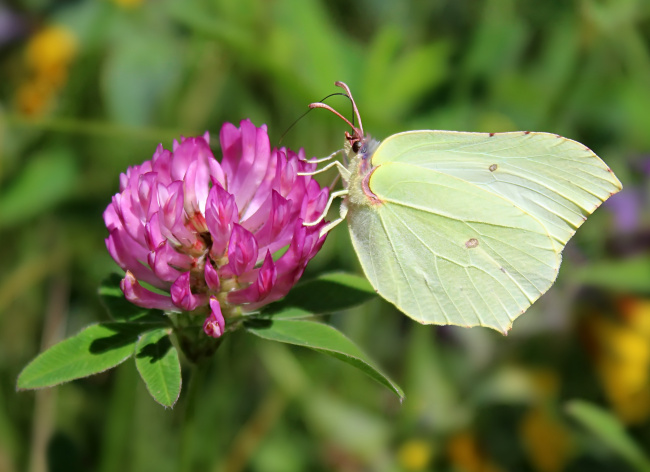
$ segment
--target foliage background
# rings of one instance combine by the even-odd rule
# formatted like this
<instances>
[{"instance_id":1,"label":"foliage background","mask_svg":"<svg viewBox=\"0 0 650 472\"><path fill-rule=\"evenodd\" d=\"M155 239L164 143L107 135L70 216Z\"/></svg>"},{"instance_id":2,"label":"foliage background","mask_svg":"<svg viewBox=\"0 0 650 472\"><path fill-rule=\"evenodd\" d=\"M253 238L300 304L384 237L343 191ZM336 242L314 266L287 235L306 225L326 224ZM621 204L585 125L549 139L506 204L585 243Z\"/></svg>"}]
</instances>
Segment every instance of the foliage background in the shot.
<instances>
[{"instance_id":1,"label":"foliage background","mask_svg":"<svg viewBox=\"0 0 650 472\"><path fill-rule=\"evenodd\" d=\"M244 335L232 337L220 348L201 396L193 452L201 471L312 471L611 471L644 470L570 415L572 400L587 400L612 413L641 450L650 446L650 216L646 208L650 150L650 3L645 0L468 0L327 2L320 0L74 0L12 0L0 7L0 455L0 470L176 471L184 403L166 411L151 400L130 362L113 371L46 391L15 393L15 380L22 367L42 349L92 322L107 319L95 292L100 281L116 268L102 244L106 234L101 215L127 166L149 159L158 141L168 146L180 134L217 133L222 123L250 117L256 124L268 123L273 144L307 105L334 91L335 79L350 84L368 131L379 138L404 130L426 128L483 131L533 130L555 132L585 143L606 160L626 187L586 223L567 247L558 283L515 325L508 337L482 329L421 327L379 300L328 319L377 359L408 394L402 406L387 390L340 362L299 349L290 349ZM325 156L341 145L344 125L328 113L314 112L299 122L281 144L306 148L308 155ZM332 233L305 277L328 270L359 271L343 224ZM332 104L345 111L349 104L332 98Z\"/></svg>"}]
</instances>

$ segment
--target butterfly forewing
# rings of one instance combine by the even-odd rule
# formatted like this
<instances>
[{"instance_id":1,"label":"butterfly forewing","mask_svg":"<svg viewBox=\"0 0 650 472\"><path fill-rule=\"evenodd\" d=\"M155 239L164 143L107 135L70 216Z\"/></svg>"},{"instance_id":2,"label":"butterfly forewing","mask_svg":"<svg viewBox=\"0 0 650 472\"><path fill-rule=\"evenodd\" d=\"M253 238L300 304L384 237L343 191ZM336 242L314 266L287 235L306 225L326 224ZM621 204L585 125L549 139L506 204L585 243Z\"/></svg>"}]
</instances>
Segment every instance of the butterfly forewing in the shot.
<instances>
[{"instance_id":1,"label":"butterfly forewing","mask_svg":"<svg viewBox=\"0 0 650 472\"><path fill-rule=\"evenodd\" d=\"M557 247L559 252L582 223L604 200L621 189L621 184L605 163L588 148L579 143L560 136L546 133L515 132L490 134L441 131L413 131L394 135L385 140L373 156L373 166L385 162L404 162L421 167L432 169L470 182L507 199L541 221L551 236L558 242Z\"/></svg>"}]
</instances>

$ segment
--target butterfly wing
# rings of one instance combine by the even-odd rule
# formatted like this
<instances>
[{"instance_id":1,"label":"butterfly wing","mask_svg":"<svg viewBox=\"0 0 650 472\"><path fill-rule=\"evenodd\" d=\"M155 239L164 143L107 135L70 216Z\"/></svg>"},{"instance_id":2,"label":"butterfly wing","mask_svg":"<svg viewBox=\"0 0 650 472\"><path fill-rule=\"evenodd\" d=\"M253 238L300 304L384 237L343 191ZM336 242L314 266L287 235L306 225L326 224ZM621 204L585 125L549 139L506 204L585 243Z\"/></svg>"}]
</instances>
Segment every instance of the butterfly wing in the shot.
<instances>
[{"instance_id":1,"label":"butterfly wing","mask_svg":"<svg viewBox=\"0 0 650 472\"><path fill-rule=\"evenodd\" d=\"M491 134L436 131L418 131L397 134L382 142L372 158L374 169L369 181L369 188L383 204L350 205L348 219L353 242L367 276L379 293L411 317L422 323L488 326L503 332L508 330L514 320L551 286L557 275L564 245L590 213L621 186L609 168L592 152L577 142L544 133L513 133Z\"/></svg>"}]
</instances>

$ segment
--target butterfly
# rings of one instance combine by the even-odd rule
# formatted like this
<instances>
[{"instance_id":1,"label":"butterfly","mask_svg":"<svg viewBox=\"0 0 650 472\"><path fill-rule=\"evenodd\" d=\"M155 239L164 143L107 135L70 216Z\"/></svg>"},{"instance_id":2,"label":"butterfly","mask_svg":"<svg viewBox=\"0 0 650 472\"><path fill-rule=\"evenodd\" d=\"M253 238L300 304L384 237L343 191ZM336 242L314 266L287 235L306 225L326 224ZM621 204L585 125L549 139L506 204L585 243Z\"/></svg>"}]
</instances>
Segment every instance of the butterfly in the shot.
<instances>
[{"instance_id":1,"label":"butterfly","mask_svg":"<svg viewBox=\"0 0 650 472\"><path fill-rule=\"evenodd\" d=\"M365 135L358 110L347 84L336 82L351 100L358 122L356 126L328 105L320 102L311 104L309 108L325 108L345 120L354 132L347 132L344 150L347 166L336 160L316 173L336 165L344 183L344 189L331 194L328 208L334 198L341 197L340 218L324 227L323 232L328 231L343 220L347 221L353 245L365 274L376 291L408 316L423 324L471 326L487 326L507 334L514 320L551 287L557 277L565 245L590 214L612 195L621 190L622 185L609 167L585 145L558 135L539 132L484 133L424 130L397 133L380 142Z\"/></svg>"}]
</instances>

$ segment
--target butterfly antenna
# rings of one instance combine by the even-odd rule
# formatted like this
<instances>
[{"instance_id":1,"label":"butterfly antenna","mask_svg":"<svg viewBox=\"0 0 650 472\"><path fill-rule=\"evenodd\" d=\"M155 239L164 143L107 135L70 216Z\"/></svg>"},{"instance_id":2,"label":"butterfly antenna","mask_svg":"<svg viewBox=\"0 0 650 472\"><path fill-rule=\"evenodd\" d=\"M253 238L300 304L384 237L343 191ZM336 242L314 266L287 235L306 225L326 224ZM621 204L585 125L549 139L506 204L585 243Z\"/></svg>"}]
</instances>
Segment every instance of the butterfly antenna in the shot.
<instances>
[{"instance_id":1,"label":"butterfly antenna","mask_svg":"<svg viewBox=\"0 0 650 472\"><path fill-rule=\"evenodd\" d=\"M344 82L338 81L334 83L335 85L344 89L353 106L354 114L356 115L359 125L360 137L363 137L364 135L361 117L357 107L354 99L348 86ZM353 129L358 129L353 126Z\"/></svg>"},{"instance_id":2,"label":"butterfly antenna","mask_svg":"<svg viewBox=\"0 0 650 472\"><path fill-rule=\"evenodd\" d=\"M291 129L306 115L314 109L310 106L309 109L300 115L284 132L281 136L278 141L278 146ZM350 98L349 96L343 93L337 92L339 93L333 93L327 96L320 100L320 102L323 102L329 98L333 96L344 96Z\"/></svg>"},{"instance_id":3,"label":"butterfly antenna","mask_svg":"<svg viewBox=\"0 0 650 472\"><path fill-rule=\"evenodd\" d=\"M330 106L325 104L321 102L317 102L309 104L309 108L311 109L318 108L322 108L327 110L333 113L346 122L349 126L355 130L357 130L357 129L350 121L337 111Z\"/></svg>"}]
</instances>

